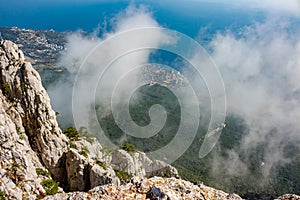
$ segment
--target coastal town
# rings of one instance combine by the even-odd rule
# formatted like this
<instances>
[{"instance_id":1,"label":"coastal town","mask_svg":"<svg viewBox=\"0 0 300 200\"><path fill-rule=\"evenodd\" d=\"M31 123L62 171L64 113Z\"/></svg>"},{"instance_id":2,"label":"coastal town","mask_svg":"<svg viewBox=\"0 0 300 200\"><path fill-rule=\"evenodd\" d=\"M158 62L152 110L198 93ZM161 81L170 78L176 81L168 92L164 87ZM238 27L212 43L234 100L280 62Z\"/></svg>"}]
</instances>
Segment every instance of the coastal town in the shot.
<instances>
[{"instance_id":1,"label":"coastal town","mask_svg":"<svg viewBox=\"0 0 300 200\"><path fill-rule=\"evenodd\" d=\"M46 86L55 79L55 76L60 76L67 71L61 66L56 66L57 62L58 62L61 55L67 50L66 46L67 40L67 36L69 32L58 32L52 29L48 30L36 30L14 27L0 27L0 39L10 40L16 43L23 51L25 55L26 59L32 63L34 68L39 72L42 77L43 82ZM172 68L157 64L155 65L150 64L145 67L143 72L144 76L142 78L150 83L150 85L157 84L167 87L180 87L184 86L185 81L184 77L180 72L173 69Z\"/></svg>"},{"instance_id":2,"label":"coastal town","mask_svg":"<svg viewBox=\"0 0 300 200\"><path fill-rule=\"evenodd\" d=\"M10 40L18 44L19 48L22 48L27 60L31 62L37 70L44 68L52 68L59 58L60 55L65 51L66 37L66 32L57 32L53 30L36 30L14 27L0 27L0 39Z\"/></svg>"}]
</instances>

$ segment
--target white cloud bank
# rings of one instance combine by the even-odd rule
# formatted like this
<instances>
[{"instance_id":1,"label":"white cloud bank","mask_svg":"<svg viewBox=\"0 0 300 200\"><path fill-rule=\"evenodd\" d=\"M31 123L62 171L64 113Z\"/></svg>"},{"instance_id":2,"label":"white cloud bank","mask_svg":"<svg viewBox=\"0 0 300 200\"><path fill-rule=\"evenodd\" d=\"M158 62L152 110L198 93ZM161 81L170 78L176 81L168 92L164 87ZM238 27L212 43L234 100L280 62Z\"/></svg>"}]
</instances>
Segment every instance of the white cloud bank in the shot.
<instances>
[{"instance_id":1,"label":"white cloud bank","mask_svg":"<svg viewBox=\"0 0 300 200\"><path fill-rule=\"evenodd\" d=\"M277 14L279 13L283 13L290 14L298 16L300 15L300 1L298 0L191 0L189 1L200 2L218 3L222 3L220 6L223 4L234 6L242 7L245 8L260 9L265 10L271 13Z\"/></svg>"},{"instance_id":2,"label":"white cloud bank","mask_svg":"<svg viewBox=\"0 0 300 200\"><path fill-rule=\"evenodd\" d=\"M79 106L77 110L73 110L73 114L80 117L81 126L87 126L89 118L88 113L94 100L96 91L92 91L100 78L101 72L105 71L105 75L101 80L107 87L106 91L101 91L101 95L104 96L112 91L111 85L114 85L119 78L131 69L144 63L147 63L150 52L150 50L135 52L120 58L109 67L106 72L105 69L111 55L122 55L124 49L134 49L140 46L150 44L158 47L161 43L168 42L168 36L162 33L150 34L139 35L133 34L123 40L118 42L111 42L104 48L95 48L107 39L115 36L119 33L139 28L159 27L159 25L153 18L144 6L136 7L130 5L127 9L117 15L109 22L113 28L111 32L105 32L102 38L94 36L84 36L79 33L70 34L67 38L68 42L66 47L67 51L61 58L59 65L65 67L71 75L66 83L64 80L48 88L48 91L53 100L52 101L55 109L59 111L64 119L63 121L72 124L72 100L73 82L75 78L78 84L76 92L81 97L75 99L75 103ZM87 61L90 65L80 66L88 56L90 56ZM129 84L133 84L136 80L132 79ZM77 76L79 71L82 76ZM97 53L98 57L92 57ZM60 97L63 93L64 98ZM89 55L92 51L93 53Z\"/></svg>"},{"instance_id":3,"label":"white cloud bank","mask_svg":"<svg viewBox=\"0 0 300 200\"><path fill-rule=\"evenodd\" d=\"M250 134L244 138L241 148L231 152L228 160L222 162L229 164L230 173L240 173L245 164L238 157L238 152L251 150L258 143L262 141L268 141L267 150L262 159L265 164L263 169L267 177L271 167L278 162L286 162L283 152L285 145L292 141L299 141L300 127L299 123L300 115L300 39L300 32L296 30L290 33L293 24L289 21L283 21L279 19L269 19L263 23L243 28L239 36L229 32L222 34L217 34L209 44L212 53L212 57L220 69L224 79L228 100L228 110L243 116L250 127ZM158 27L159 25L148 12L145 8L129 7L126 11L120 14L112 21L114 25L114 31L106 34L104 38L88 38L78 34L74 34L68 37L68 50L61 60L61 65L67 68L74 76L87 53L106 37L112 36L118 32L141 27ZM54 107L66 118L72 118L71 112L71 100L72 84L63 82L48 88ZM264 1L246 1L241 4L255 7L292 13L299 14L299 0L282 1L278 0L266 0ZM92 99L87 94L90 87L89 81L96 78L93 70L86 72L86 85L80 91L82 95L82 104L87 110ZM135 66L148 59L148 53L144 54L136 54L128 59L123 60L122 66ZM101 67L101 59L105 59L105 55L116 51L118 47L114 46L106 49L97 66ZM151 43L162 43L165 37L145 37ZM123 45L135 44L139 37L135 37L127 41ZM272 138L268 134L275 128ZM88 116L82 115L82 119L86 121ZM67 97L62 99L62 94Z\"/></svg>"},{"instance_id":4,"label":"white cloud bank","mask_svg":"<svg viewBox=\"0 0 300 200\"><path fill-rule=\"evenodd\" d=\"M298 0L284 0L286 1L280 0L262 0L260 1L255 1L251 4L254 6L256 5L257 7L267 9L271 11L281 11L289 13L296 15L300 15L300 1Z\"/></svg>"},{"instance_id":5,"label":"white cloud bank","mask_svg":"<svg viewBox=\"0 0 300 200\"><path fill-rule=\"evenodd\" d=\"M245 27L241 32L239 36L235 34L228 32L224 34L217 34L211 42L210 46L212 53L212 57L220 69L224 79L228 101L228 111L241 115L246 121L250 128L250 134L244 137L241 148L229 152L229 160L220 160L222 168L228 164L227 170L229 174L235 173L240 174L242 169L246 172L245 164L239 159L238 154L242 152L251 152L259 143L264 142L265 152L261 159L263 165L262 170L265 176L268 176L272 167L279 163L289 162L290 160L285 157L284 152L285 148L290 144L296 144L300 138L300 86L299 82L300 78L300 32L292 23L278 19L269 19L265 22L256 24L250 27Z\"/></svg>"}]
</instances>

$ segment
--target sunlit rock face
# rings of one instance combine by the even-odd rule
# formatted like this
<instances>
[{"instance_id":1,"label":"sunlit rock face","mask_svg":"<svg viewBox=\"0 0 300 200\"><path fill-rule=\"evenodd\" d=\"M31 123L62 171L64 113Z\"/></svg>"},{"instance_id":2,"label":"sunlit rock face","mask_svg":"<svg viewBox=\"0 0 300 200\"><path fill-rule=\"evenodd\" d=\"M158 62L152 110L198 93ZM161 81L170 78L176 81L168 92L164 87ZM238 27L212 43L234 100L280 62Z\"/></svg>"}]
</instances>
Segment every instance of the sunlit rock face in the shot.
<instances>
[{"instance_id":1,"label":"sunlit rock face","mask_svg":"<svg viewBox=\"0 0 300 200\"><path fill-rule=\"evenodd\" d=\"M46 196L47 192L43 186L43 182L49 180L56 180L62 188L58 188L58 192L69 191L86 191L100 185L109 184L120 185L120 181L114 170L126 172L132 176L159 175L163 176L167 174L170 175L178 176L177 170L171 166L161 161L151 160L142 152L137 152L132 155L127 152L120 150L114 151L108 154L102 152L102 147L97 140L89 141L85 138L81 138L77 141L73 141L73 148L70 148L70 141L61 131L56 120L56 115L51 106L49 97L41 82L40 76L30 63L25 60L23 53L14 42L3 40L0 44L0 155L0 192L5 198L12 199L22 199L26 198L33 199L40 198ZM152 172L150 167L154 168L161 167L160 171ZM115 161L120 157L122 162ZM124 163L129 165L124 168ZM82 153L85 148L85 154Z\"/></svg>"},{"instance_id":2,"label":"sunlit rock face","mask_svg":"<svg viewBox=\"0 0 300 200\"><path fill-rule=\"evenodd\" d=\"M52 110L49 97L42 85L40 77L30 63L25 61L24 55L17 45L9 41L1 41L0 46L0 141L1 145L0 149L1 185L6 194L7 198L15 198L20 199L25 196L30 196L35 197L45 192L39 183L48 177L36 174L37 168L48 170L52 173L53 177L64 183L65 166L64 161L64 155L68 150L68 140L62 133L56 120L55 112Z\"/></svg>"}]
</instances>

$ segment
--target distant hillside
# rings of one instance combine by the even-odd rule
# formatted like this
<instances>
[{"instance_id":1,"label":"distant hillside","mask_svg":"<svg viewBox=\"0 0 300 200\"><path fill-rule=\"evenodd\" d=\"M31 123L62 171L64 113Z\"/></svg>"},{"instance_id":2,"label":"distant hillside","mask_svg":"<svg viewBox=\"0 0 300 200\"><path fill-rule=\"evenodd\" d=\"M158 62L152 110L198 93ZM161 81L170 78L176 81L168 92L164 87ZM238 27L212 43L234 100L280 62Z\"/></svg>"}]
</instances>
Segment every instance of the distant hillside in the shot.
<instances>
[{"instance_id":1,"label":"distant hillside","mask_svg":"<svg viewBox=\"0 0 300 200\"><path fill-rule=\"evenodd\" d=\"M53 30L41 30L23 29L16 27L0 27L0 39L8 40L12 41L18 45L23 51L25 56L25 60L31 62L34 68L41 74L43 86L48 87L50 83L55 82L58 78L66 73L66 69L62 67L57 67L56 65L61 55L65 51L66 39L67 32L57 32Z\"/></svg>"},{"instance_id":2,"label":"distant hillside","mask_svg":"<svg viewBox=\"0 0 300 200\"><path fill-rule=\"evenodd\" d=\"M202 159L198 158L200 146L203 142L204 136L207 130L205 119L201 120L197 135L192 144L184 154L176 161L172 165L178 169L180 176L186 180L197 182L203 182L213 187L220 188L227 192L236 192L244 198L249 199L263 199L267 200L274 199L275 197L285 193L298 193L300 188L298 182L300 174L300 161L299 157L300 151L299 147L291 145L286 147L287 157L291 159L291 163L278 165L272 168L270 177L262 183L262 173L264 165L262 162L261 156L264 152L265 143L253 144L253 152L248 152L250 157L246 157L244 152L240 152L238 156L246 164L245 168L249 169L248 173L238 176L229 174L226 166L219 162L218 171L214 170L216 158L221 161L230 157L229 150L239 149L243 139L248 133L249 128L242 117L236 115L228 114L225 121L226 126L223 130L219 140L212 152ZM97 106L98 119L107 137L117 145L120 145L124 140L135 145L140 151L149 152L157 150L163 147L172 140L177 132L180 122L180 106L174 94L165 87L157 84L144 86L139 89L139 99L130 104L129 108L132 119L139 125L144 126L150 123L150 119L147 113L152 105L159 104L165 108L168 114L168 117L164 127L158 134L150 138L138 138L127 135L116 124L112 113L103 114L101 105Z\"/></svg>"},{"instance_id":3,"label":"distant hillside","mask_svg":"<svg viewBox=\"0 0 300 200\"><path fill-rule=\"evenodd\" d=\"M181 180L176 169L163 161L149 159L145 153L137 151L127 143L118 149L104 149L95 138L82 129L78 131L71 127L62 132L56 120L56 114L51 108L49 96L41 84L40 76L30 63L25 61L24 53L12 41L2 40L0 44L0 178L0 199L53 199L116 199L120 200L131 199L194 199L209 200L214 198L237 200L242 198L235 194L229 194L201 184L194 184L187 181Z\"/></svg>"},{"instance_id":4,"label":"distant hillside","mask_svg":"<svg viewBox=\"0 0 300 200\"><path fill-rule=\"evenodd\" d=\"M23 29L16 27L9 28L5 27L0 27L0 34L2 39L6 40L10 40L17 44L21 48L23 49L24 54L34 66L38 69L46 67L52 67L56 62L61 54L65 50L66 38L65 40L66 33L57 32L53 30L39 30Z\"/></svg>"}]
</instances>

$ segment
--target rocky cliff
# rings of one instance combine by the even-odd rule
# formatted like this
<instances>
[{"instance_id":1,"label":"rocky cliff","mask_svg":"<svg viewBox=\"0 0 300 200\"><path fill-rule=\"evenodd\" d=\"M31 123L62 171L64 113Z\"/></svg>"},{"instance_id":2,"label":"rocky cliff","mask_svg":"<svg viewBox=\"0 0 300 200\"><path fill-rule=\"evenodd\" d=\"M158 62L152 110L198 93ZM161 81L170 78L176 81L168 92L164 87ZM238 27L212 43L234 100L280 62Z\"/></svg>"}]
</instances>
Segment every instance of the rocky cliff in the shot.
<instances>
[{"instance_id":1,"label":"rocky cliff","mask_svg":"<svg viewBox=\"0 0 300 200\"><path fill-rule=\"evenodd\" d=\"M1 190L4 191L7 197L12 198L20 199L25 196L34 197L43 193L43 188L40 184L44 177L39 177L36 169L48 171L49 170L53 177L62 183L65 182L64 177L65 172L64 159L65 155L69 148L67 139L62 133L57 123L55 113L51 108L50 104L50 100L45 90L42 86L39 74L33 68L30 63L25 62L23 53L18 49L17 45L9 41L1 41L0 48L0 145L0 164Z\"/></svg>"},{"instance_id":2,"label":"rocky cliff","mask_svg":"<svg viewBox=\"0 0 300 200\"><path fill-rule=\"evenodd\" d=\"M58 125L55 112L51 108L49 96L41 84L41 80L39 75L29 62L26 62L23 54L16 44L9 41L1 41L0 46L0 159L0 197L10 199L32 199L41 198L45 196L56 192L71 191L86 191L100 185L111 183L117 186L122 182L126 182L133 176L154 176L154 175L178 177L177 170L171 166L161 161L151 160L142 152L129 153L123 150L117 150L108 152L103 150L98 141L94 139L89 141L83 138L71 142L62 132ZM160 169L154 172L150 169Z\"/></svg>"},{"instance_id":3,"label":"rocky cliff","mask_svg":"<svg viewBox=\"0 0 300 200\"><path fill-rule=\"evenodd\" d=\"M24 55L17 45L9 41L0 41L0 48L0 180L0 199L38 199L42 198L49 199L241 199L238 195L226 193L206 186L202 184L195 184L180 179L177 170L173 167L161 161L149 159L144 152L128 152L121 149L117 150L105 150L96 139L81 137L75 140L71 140L64 135L58 125L55 112L51 108L49 96L41 83L40 77L30 63L25 61ZM278 199L284 199L288 198L299 199L294 195L285 195Z\"/></svg>"}]
</instances>

